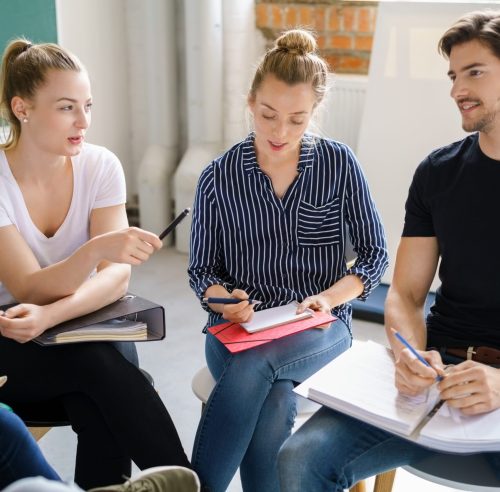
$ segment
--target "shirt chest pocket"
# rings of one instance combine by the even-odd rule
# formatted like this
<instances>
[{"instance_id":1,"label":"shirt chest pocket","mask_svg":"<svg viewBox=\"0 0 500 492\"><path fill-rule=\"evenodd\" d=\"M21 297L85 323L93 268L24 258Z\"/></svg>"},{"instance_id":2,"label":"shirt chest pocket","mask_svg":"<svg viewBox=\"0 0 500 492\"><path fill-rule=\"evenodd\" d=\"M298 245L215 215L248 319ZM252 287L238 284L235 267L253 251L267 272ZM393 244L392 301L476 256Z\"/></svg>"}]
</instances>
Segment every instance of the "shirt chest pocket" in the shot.
<instances>
[{"instance_id":1,"label":"shirt chest pocket","mask_svg":"<svg viewBox=\"0 0 500 492\"><path fill-rule=\"evenodd\" d=\"M316 206L304 201L300 202L298 213L297 235L299 246L312 247L336 244L340 242L341 230L341 213L340 200L338 197L325 204Z\"/></svg>"}]
</instances>

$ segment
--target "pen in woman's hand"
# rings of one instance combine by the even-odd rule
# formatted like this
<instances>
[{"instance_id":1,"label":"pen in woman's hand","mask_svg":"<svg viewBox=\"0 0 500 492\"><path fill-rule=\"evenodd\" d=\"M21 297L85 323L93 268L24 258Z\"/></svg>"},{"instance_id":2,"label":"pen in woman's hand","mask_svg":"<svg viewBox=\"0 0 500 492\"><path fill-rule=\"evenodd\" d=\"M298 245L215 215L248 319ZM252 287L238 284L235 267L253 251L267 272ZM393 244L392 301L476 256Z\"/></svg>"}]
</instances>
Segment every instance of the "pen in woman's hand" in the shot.
<instances>
[{"instance_id":1,"label":"pen in woman's hand","mask_svg":"<svg viewBox=\"0 0 500 492\"><path fill-rule=\"evenodd\" d=\"M232 298L212 297L206 297L202 300L210 304L237 304L244 301L248 301L250 305L251 304L255 304L254 305L262 303L262 301L260 301L253 299L242 299Z\"/></svg>"},{"instance_id":2,"label":"pen in woman's hand","mask_svg":"<svg viewBox=\"0 0 500 492\"><path fill-rule=\"evenodd\" d=\"M167 227L163 232L159 234L159 239L162 240L189 214L190 208L188 207L183 210Z\"/></svg>"}]
</instances>

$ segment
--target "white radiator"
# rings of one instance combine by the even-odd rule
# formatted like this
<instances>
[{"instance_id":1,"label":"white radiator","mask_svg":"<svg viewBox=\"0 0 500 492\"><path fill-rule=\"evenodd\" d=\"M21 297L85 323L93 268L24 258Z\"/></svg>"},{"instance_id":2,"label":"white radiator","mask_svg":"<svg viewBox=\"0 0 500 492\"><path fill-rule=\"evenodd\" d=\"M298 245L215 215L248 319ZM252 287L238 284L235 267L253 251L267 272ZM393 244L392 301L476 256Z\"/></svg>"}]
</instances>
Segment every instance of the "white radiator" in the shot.
<instances>
[{"instance_id":1,"label":"white radiator","mask_svg":"<svg viewBox=\"0 0 500 492\"><path fill-rule=\"evenodd\" d=\"M318 119L319 128L317 129L319 134L347 144L356 152L361 121L363 111L368 80L368 76L346 75L340 75L336 74L330 79L331 89L327 99L320 108Z\"/></svg>"}]
</instances>

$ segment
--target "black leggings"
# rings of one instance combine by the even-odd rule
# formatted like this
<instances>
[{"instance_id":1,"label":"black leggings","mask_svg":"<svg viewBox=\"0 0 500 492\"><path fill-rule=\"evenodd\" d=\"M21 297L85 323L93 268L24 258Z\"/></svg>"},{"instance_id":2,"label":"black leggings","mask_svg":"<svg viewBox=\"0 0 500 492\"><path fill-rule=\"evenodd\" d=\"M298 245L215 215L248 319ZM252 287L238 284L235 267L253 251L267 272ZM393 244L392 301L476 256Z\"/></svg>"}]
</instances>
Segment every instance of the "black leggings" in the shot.
<instances>
[{"instance_id":1,"label":"black leggings","mask_svg":"<svg viewBox=\"0 0 500 492\"><path fill-rule=\"evenodd\" d=\"M113 345L108 343L88 343L72 344L50 347L42 347L32 342L21 344L0 336L0 374L8 374L9 381L1 390L2 401L12 406L24 418L23 409L30 408L36 412L37 402L43 406L48 400L57 400L61 402L78 439L75 473L75 482L84 489L123 482L123 475L130 476L132 459L140 469L161 465L178 465L190 467L174 425L158 394L137 367L127 361Z\"/></svg>"}]
</instances>

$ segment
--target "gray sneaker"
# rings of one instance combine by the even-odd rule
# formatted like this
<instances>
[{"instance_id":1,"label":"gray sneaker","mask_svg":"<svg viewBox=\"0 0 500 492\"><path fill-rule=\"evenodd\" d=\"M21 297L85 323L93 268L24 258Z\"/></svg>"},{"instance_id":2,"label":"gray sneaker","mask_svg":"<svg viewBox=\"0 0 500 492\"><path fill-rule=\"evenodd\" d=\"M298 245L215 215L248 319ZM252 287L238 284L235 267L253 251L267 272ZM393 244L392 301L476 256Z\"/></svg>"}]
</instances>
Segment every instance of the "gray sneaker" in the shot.
<instances>
[{"instance_id":1,"label":"gray sneaker","mask_svg":"<svg viewBox=\"0 0 500 492\"><path fill-rule=\"evenodd\" d=\"M160 466L147 469L140 472L122 484L90 489L88 492L199 492L200 488L200 482L195 472L187 468L179 466Z\"/></svg>"}]
</instances>

